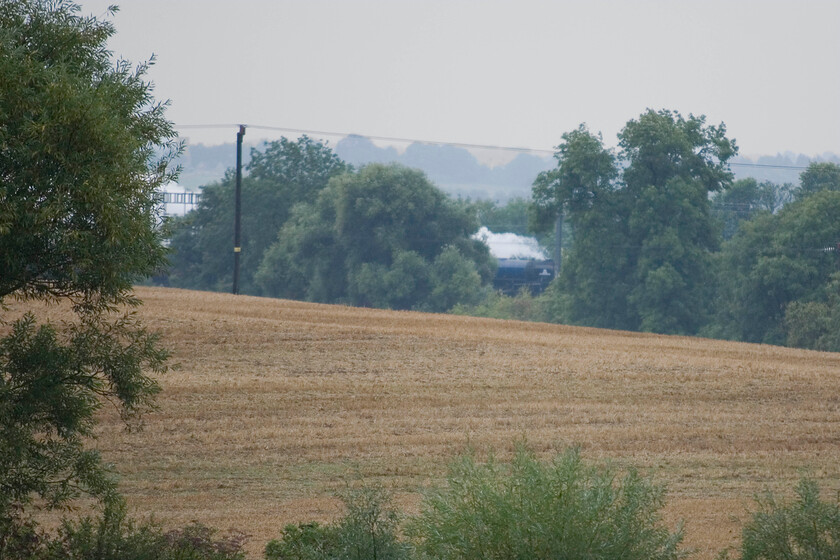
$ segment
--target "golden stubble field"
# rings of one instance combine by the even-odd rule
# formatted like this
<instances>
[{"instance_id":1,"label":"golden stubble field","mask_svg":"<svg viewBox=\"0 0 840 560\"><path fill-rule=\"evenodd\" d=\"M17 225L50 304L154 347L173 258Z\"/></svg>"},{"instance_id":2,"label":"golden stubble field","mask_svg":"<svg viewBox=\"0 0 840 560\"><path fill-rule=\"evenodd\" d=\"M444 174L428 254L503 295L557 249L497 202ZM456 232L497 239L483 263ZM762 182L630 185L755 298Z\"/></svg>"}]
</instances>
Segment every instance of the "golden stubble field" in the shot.
<instances>
[{"instance_id":1,"label":"golden stubble field","mask_svg":"<svg viewBox=\"0 0 840 560\"><path fill-rule=\"evenodd\" d=\"M248 550L258 558L266 541L279 535L284 523L314 520L329 521L341 512L334 493L362 477L392 489L400 506L410 512L416 508L423 487L442 478L449 460L469 445L479 453L508 457L516 441L524 438L544 458L572 444L580 444L585 458L637 467L668 487L666 518L670 527L685 519L686 545L698 550L694 558L711 559L725 546L736 543L754 495L767 488L787 493L803 473L817 478L826 493L840 490L840 355L758 345L442 315L374 310L169 289L137 289L145 303L140 312L148 326L162 333L178 367L163 377L158 411L147 416L143 432L126 434L115 414L105 410L96 444L122 475L121 486L135 515L151 514L166 525L182 525L194 519L221 529L238 528L252 534Z\"/></svg>"}]
</instances>

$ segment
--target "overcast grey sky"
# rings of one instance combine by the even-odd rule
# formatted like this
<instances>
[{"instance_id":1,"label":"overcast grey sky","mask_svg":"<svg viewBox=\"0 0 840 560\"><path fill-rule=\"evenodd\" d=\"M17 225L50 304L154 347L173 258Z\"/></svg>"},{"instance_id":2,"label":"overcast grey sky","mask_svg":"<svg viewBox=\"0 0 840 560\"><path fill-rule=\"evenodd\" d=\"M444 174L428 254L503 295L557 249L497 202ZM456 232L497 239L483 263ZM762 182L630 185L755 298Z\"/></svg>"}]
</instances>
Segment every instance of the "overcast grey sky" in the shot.
<instances>
[{"instance_id":1,"label":"overcast grey sky","mask_svg":"<svg viewBox=\"0 0 840 560\"><path fill-rule=\"evenodd\" d=\"M623 125L649 107L706 115L711 123L724 122L745 155L791 151L811 155L840 150L840 0L730 1L523 1L189 0L84 0L82 13L103 16L107 5L117 3L121 9L113 18L118 32L109 45L115 53L136 63L157 54L157 63L150 72L157 97L171 99L168 117L178 125L236 123L444 141L551 149L563 134L584 121L611 146ZM235 128L181 131L194 143L234 142ZM247 132L247 141L281 134L254 129Z\"/></svg>"}]
</instances>

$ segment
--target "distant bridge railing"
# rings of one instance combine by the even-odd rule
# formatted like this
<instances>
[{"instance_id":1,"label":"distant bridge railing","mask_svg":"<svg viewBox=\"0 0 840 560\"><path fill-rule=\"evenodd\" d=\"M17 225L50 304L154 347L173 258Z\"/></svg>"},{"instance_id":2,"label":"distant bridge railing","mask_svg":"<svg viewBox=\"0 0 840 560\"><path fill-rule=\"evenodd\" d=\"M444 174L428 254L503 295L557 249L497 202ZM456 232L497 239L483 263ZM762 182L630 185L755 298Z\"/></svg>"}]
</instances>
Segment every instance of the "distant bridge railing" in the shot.
<instances>
[{"instance_id":1,"label":"distant bridge railing","mask_svg":"<svg viewBox=\"0 0 840 560\"><path fill-rule=\"evenodd\" d=\"M159 200L163 203L168 204L174 204L197 205L200 201L201 193L185 192L161 192Z\"/></svg>"}]
</instances>

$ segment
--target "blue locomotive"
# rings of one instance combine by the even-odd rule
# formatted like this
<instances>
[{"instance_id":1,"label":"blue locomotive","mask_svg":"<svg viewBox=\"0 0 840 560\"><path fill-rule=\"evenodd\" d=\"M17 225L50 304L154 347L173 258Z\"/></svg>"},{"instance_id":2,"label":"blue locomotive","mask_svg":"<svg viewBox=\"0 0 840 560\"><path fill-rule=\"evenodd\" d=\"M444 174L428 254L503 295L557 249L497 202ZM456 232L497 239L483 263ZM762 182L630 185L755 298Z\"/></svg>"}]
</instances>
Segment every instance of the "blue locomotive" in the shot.
<instances>
[{"instance_id":1,"label":"blue locomotive","mask_svg":"<svg viewBox=\"0 0 840 560\"><path fill-rule=\"evenodd\" d=\"M554 277L554 260L544 260L513 258L499 258L497 271L493 283L494 289L511 296L515 295L524 288L528 289L532 295L540 294L545 290Z\"/></svg>"}]
</instances>

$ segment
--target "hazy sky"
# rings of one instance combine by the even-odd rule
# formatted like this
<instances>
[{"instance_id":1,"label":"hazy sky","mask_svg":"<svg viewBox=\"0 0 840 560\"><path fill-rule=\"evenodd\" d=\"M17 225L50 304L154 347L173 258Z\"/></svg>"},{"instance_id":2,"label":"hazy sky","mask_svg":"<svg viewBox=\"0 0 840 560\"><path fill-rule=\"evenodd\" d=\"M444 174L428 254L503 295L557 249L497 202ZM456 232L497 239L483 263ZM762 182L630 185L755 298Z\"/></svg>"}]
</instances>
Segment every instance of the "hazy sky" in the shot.
<instances>
[{"instance_id":1,"label":"hazy sky","mask_svg":"<svg viewBox=\"0 0 840 560\"><path fill-rule=\"evenodd\" d=\"M178 125L234 123L430 140L550 149L559 142L561 134L585 122L614 146L616 132L648 107L706 115L711 123L724 122L744 154L773 154L788 150L809 155L840 151L840 0L730 1L544 1L166 0L83 0L82 13L102 16L110 3L121 7L113 19L118 32L109 45L116 54L135 62L158 56L150 74L157 97L172 100L167 116ZM192 141L212 144L235 141L236 128L181 131ZM278 136L282 133L250 129L245 140Z\"/></svg>"}]
</instances>

